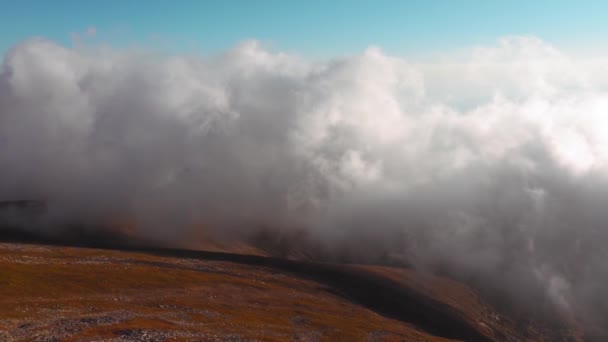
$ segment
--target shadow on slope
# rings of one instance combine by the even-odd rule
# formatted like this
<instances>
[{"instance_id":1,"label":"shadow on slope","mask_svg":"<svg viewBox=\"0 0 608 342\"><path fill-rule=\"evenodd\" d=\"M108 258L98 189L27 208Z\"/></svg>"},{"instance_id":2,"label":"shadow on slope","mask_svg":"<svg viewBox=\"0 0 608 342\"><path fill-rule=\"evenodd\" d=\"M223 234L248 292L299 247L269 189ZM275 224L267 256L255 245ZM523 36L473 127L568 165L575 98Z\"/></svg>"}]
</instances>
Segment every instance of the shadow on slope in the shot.
<instances>
[{"instance_id":1,"label":"shadow on slope","mask_svg":"<svg viewBox=\"0 0 608 342\"><path fill-rule=\"evenodd\" d=\"M0 229L0 241L5 241L66 246L88 247L141 252L167 257L197 259L211 261L223 261L259 267L264 267L312 280L326 285L332 293L371 310L383 316L395 319L414 326L433 335L453 339L469 341L489 341L493 340L474 327L447 305L400 285L396 282L376 274L348 265L295 261L286 259L228 253L152 247L146 242L127 242L116 234L100 233L86 229L72 229L68 235L43 236L39 234L6 227Z\"/></svg>"}]
</instances>

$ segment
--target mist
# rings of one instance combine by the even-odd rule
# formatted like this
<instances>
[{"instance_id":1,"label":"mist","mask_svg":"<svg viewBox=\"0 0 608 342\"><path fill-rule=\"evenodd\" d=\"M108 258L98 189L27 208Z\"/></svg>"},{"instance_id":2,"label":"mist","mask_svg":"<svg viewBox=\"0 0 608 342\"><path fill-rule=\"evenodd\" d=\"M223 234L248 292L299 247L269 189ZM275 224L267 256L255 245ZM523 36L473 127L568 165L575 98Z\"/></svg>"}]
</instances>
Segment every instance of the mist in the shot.
<instances>
[{"instance_id":1,"label":"mist","mask_svg":"<svg viewBox=\"0 0 608 342\"><path fill-rule=\"evenodd\" d=\"M509 298L524 303L543 301L536 296L541 291L560 310L576 313L583 321L599 325L608 317L606 249L608 238L608 71L604 58L571 56L534 37L506 37L493 45L473 47L460 54L450 53L424 61L391 56L374 46L355 56L316 60L269 50L256 41L243 42L229 51L208 55L166 55L140 50L93 46L66 47L40 38L24 41L6 53L0 73L0 200L33 199L48 203L45 223L35 229L52 230L66 222L92 223L123 219L133 223L138 235L171 242L187 241L198 233L237 237L267 226L284 235L290 230L305 231L326 246L347 247L350 261L361 261L387 254L400 254L416 267L441 270L506 291Z\"/></svg>"}]
</instances>

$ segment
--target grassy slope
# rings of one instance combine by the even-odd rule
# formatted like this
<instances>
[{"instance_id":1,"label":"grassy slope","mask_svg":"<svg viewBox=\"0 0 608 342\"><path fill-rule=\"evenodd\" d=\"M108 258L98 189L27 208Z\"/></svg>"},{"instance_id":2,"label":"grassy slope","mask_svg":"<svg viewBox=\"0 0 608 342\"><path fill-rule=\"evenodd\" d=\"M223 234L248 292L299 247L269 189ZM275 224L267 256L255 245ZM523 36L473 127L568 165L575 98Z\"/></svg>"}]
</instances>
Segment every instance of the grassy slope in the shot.
<instances>
[{"instance_id":1,"label":"grassy slope","mask_svg":"<svg viewBox=\"0 0 608 342\"><path fill-rule=\"evenodd\" d=\"M116 340L219 341L225 340L312 341L444 341L449 339L518 341L526 338L507 319L501 318L466 286L447 279L422 275L406 269L383 267L331 265L297 262L254 256L243 256L221 253L153 250L129 251L6 243L0 245L0 341L27 341L54 335L63 341ZM534 331L527 334L527 339L542 340L543 335Z\"/></svg>"}]
</instances>

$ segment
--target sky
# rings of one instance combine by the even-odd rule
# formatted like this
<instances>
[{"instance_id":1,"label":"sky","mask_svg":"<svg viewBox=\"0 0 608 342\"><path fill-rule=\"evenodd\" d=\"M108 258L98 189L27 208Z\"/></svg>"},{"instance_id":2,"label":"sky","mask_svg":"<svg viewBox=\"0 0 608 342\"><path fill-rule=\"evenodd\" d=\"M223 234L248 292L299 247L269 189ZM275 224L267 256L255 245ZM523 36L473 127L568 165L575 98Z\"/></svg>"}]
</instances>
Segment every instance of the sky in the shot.
<instances>
[{"instance_id":1,"label":"sky","mask_svg":"<svg viewBox=\"0 0 608 342\"><path fill-rule=\"evenodd\" d=\"M319 0L297 1L264 0L258 1L237 0L125 1L109 0L101 2L59 0L55 1L26 1L0 0L0 53L4 54L8 49L23 40L32 37L43 37L69 47L74 41L104 43L114 46L141 46L174 52L192 51L213 52L227 49L244 40L255 39L274 49L319 57L357 54L370 45L378 46L389 53L399 55L425 54L491 43L506 35L532 35L564 49L579 50L597 49L608 30L602 16L608 9L606 1L517 1L481 1L477 0L447 1L341 0L323 1Z\"/></svg>"}]
</instances>

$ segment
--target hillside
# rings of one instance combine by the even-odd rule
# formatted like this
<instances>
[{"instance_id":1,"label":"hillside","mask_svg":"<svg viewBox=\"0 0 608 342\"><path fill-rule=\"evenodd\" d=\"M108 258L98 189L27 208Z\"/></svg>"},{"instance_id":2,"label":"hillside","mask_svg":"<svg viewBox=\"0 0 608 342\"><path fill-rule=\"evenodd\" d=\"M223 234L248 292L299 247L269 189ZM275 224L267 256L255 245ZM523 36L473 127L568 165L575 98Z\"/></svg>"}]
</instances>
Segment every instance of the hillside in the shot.
<instances>
[{"instance_id":1,"label":"hillside","mask_svg":"<svg viewBox=\"0 0 608 342\"><path fill-rule=\"evenodd\" d=\"M532 327L518 328L509 317L503 317L467 286L445 278L421 274L405 268L314 263L258 256L170 249L128 248L121 250L68 246L7 242L0 244L0 341L11 341L265 341L433 341L464 340L468 341L579 340L581 335L571 328L549 332Z\"/></svg>"}]
</instances>

